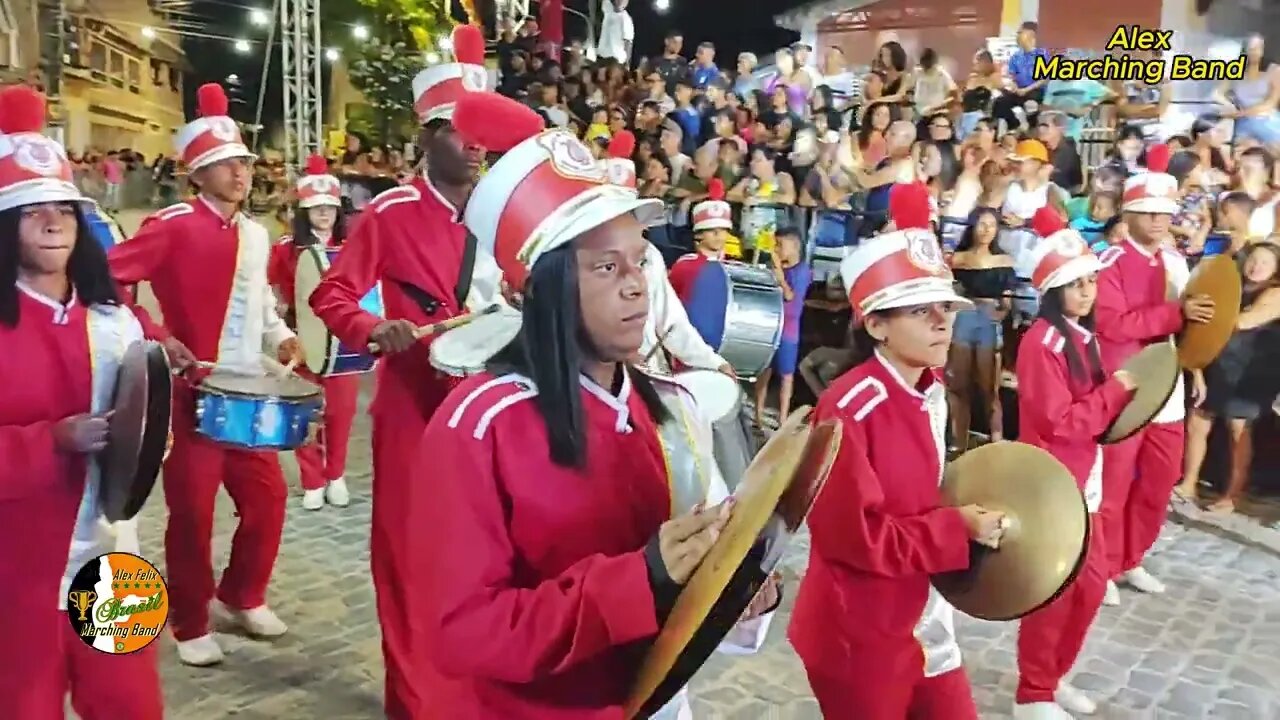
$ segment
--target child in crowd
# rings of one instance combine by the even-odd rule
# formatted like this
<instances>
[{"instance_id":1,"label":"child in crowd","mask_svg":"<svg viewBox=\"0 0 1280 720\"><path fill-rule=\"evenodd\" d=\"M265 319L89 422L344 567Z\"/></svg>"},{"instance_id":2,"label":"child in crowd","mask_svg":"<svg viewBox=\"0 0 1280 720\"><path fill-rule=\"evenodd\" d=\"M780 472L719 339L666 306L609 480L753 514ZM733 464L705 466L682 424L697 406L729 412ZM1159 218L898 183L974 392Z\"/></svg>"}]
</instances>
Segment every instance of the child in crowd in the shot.
<instances>
[{"instance_id":1,"label":"child in crowd","mask_svg":"<svg viewBox=\"0 0 1280 720\"><path fill-rule=\"evenodd\" d=\"M781 227L776 230L774 252L770 253L773 273L782 291L784 303L782 337L773 359L772 367L765 370L756 383L756 403L755 414L757 425L764 427L763 416L769 382L775 370L780 379L779 402L779 422L789 413L794 387L794 375L797 368L800 339L800 323L806 297L812 278L812 271L808 263L804 261L803 245L798 229L791 227Z\"/></svg>"},{"instance_id":2,"label":"child in crowd","mask_svg":"<svg viewBox=\"0 0 1280 720\"><path fill-rule=\"evenodd\" d=\"M1118 214L1119 198L1117 194L1109 192L1095 192L1090 196L1088 212L1085 216L1073 219L1070 223L1070 227L1078 231L1088 244L1092 246L1103 240L1103 231L1106 225Z\"/></svg>"}]
</instances>

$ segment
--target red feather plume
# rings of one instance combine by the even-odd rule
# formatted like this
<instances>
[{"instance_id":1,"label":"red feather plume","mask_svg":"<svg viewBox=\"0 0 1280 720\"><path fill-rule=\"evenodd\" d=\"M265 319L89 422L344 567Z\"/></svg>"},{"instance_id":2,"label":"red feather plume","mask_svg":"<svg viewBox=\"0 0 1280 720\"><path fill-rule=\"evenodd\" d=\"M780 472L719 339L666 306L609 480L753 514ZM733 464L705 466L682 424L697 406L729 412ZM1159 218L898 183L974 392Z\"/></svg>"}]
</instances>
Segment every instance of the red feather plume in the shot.
<instances>
[{"instance_id":1,"label":"red feather plume","mask_svg":"<svg viewBox=\"0 0 1280 720\"><path fill-rule=\"evenodd\" d=\"M0 97L0 131L6 134L29 133L40 133L44 128L46 116L46 100L44 95L35 89L25 85L15 85L4 90Z\"/></svg>"},{"instance_id":2,"label":"red feather plume","mask_svg":"<svg viewBox=\"0 0 1280 720\"><path fill-rule=\"evenodd\" d=\"M609 157L626 159L631 157L635 151L636 139L632 132L625 130L621 130L614 134L609 143L607 150Z\"/></svg>"},{"instance_id":3,"label":"red feather plume","mask_svg":"<svg viewBox=\"0 0 1280 720\"><path fill-rule=\"evenodd\" d=\"M313 154L306 160L305 171L305 175L323 175L328 173L328 162L324 156L317 154Z\"/></svg>"},{"instance_id":4,"label":"red feather plume","mask_svg":"<svg viewBox=\"0 0 1280 720\"><path fill-rule=\"evenodd\" d=\"M929 229L931 212L928 188L921 182L906 184L896 184L891 187L889 199L889 214L896 230L917 229Z\"/></svg>"},{"instance_id":5,"label":"red feather plume","mask_svg":"<svg viewBox=\"0 0 1280 720\"><path fill-rule=\"evenodd\" d=\"M505 152L527 139L541 133L544 128L543 117L527 106L509 98L489 92L470 92L463 94L456 104L452 120L455 130L465 143L496 152Z\"/></svg>"},{"instance_id":6,"label":"red feather plume","mask_svg":"<svg viewBox=\"0 0 1280 720\"><path fill-rule=\"evenodd\" d=\"M708 200L717 201L723 201L726 194L725 184L719 177L714 177L708 183Z\"/></svg>"},{"instance_id":7,"label":"red feather plume","mask_svg":"<svg viewBox=\"0 0 1280 720\"><path fill-rule=\"evenodd\" d=\"M457 62L484 66L485 50L485 43L482 32L478 27L471 25L458 25L453 29L451 37L454 57Z\"/></svg>"},{"instance_id":8,"label":"red feather plume","mask_svg":"<svg viewBox=\"0 0 1280 720\"><path fill-rule=\"evenodd\" d=\"M197 91L197 108L200 117L209 117L226 116L228 112L228 99L224 90L220 84L214 83L208 83L199 87Z\"/></svg>"},{"instance_id":9,"label":"red feather plume","mask_svg":"<svg viewBox=\"0 0 1280 720\"><path fill-rule=\"evenodd\" d=\"M1067 227L1066 221L1060 213L1051 206L1046 205L1037 210L1031 219L1030 226L1033 231L1043 239Z\"/></svg>"},{"instance_id":10,"label":"red feather plume","mask_svg":"<svg viewBox=\"0 0 1280 720\"><path fill-rule=\"evenodd\" d=\"M1163 173L1167 172L1168 167L1171 155L1171 151L1167 144L1155 144L1147 150L1146 164L1148 169L1153 172Z\"/></svg>"}]
</instances>

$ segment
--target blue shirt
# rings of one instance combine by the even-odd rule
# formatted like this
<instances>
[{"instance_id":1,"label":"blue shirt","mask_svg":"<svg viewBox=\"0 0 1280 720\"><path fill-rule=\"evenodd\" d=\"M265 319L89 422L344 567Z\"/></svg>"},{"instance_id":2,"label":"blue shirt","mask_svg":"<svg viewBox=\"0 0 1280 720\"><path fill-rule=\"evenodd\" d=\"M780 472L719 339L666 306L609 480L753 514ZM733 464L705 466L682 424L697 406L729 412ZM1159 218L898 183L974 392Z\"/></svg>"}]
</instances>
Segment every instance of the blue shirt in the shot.
<instances>
[{"instance_id":1,"label":"blue shirt","mask_svg":"<svg viewBox=\"0 0 1280 720\"><path fill-rule=\"evenodd\" d=\"M695 107L689 106L682 108L678 108L673 111L672 115L679 124L683 132L682 151L686 154L692 156L698 147L702 120L702 116Z\"/></svg>"},{"instance_id":2,"label":"blue shirt","mask_svg":"<svg viewBox=\"0 0 1280 720\"><path fill-rule=\"evenodd\" d=\"M1093 79L1081 79L1072 81L1052 80L1045 85L1042 104L1061 111L1069 113L1083 110L1096 103L1106 96L1108 91L1105 85ZM1068 114L1065 135L1079 142L1086 119Z\"/></svg>"},{"instance_id":3,"label":"blue shirt","mask_svg":"<svg viewBox=\"0 0 1280 720\"><path fill-rule=\"evenodd\" d=\"M1036 81L1033 75L1037 57L1043 57L1048 61L1048 54L1043 48L1035 48L1029 51L1019 50L1014 53L1007 62L1008 73L1013 79L1018 88L1024 88L1030 86Z\"/></svg>"},{"instance_id":4,"label":"blue shirt","mask_svg":"<svg viewBox=\"0 0 1280 720\"><path fill-rule=\"evenodd\" d=\"M715 65L707 66L703 66L695 64L692 69L692 80L696 89L703 89L713 80L721 74L719 67Z\"/></svg>"}]
</instances>

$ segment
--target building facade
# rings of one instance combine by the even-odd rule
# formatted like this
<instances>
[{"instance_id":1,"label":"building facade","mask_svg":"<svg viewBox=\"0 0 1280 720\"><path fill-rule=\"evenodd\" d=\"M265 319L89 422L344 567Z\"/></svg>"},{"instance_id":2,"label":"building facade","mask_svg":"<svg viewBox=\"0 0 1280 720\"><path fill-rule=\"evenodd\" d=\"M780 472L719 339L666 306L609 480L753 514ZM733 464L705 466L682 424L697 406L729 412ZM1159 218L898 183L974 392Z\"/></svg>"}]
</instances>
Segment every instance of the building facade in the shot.
<instances>
[{"instance_id":1,"label":"building facade","mask_svg":"<svg viewBox=\"0 0 1280 720\"><path fill-rule=\"evenodd\" d=\"M60 128L60 138L71 152L78 153L131 149L151 158L172 152L174 134L184 121L183 84L188 65L178 37L168 30L163 18L152 10L147 0L65 0L68 23L64 29L65 50L60 92L50 110L52 123ZM40 0L0 0L0 77L6 82L43 80L39 39L44 34L57 31L57 23L41 28Z\"/></svg>"}]
</instances>

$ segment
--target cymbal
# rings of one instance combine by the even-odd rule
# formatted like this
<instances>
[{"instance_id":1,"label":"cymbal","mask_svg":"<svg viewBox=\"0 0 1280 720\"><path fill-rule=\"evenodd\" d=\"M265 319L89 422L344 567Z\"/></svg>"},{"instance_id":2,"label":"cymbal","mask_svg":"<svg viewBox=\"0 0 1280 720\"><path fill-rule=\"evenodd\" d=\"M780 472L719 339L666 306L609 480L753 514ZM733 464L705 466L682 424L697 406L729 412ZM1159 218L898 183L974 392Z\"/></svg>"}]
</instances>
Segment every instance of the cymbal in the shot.
<instances>
[{"instance_id":1,"label":"cymbal","mask_svg":"<svg viewBox=\"0 0 1280 720\"><path fill-rule=\"evenodd\" d=\"M1214 300L1214 316L1208 323L1187 322L1178 340L1178 358L1182 367L1188 369L1204 369L1222 352L1235 329L1240 309L1242 290L1239 268L1230 256L1221 255L1206 258L1199 262L1193 270L1186 286L1185 296L1206 295Z\"/></svg>"},{"instance_id":2,"label":"cymbal","mask_svg":"<svg viewBox=\"0 0 1280 720\"><path fill-rule=\"evenodd\" d=\"M933 586L956 608L975 618L1001 621L1019 618L1051 602L1075 577L1087 547L1089 527L1088 512L1083 495L1070 471L1045 450L1023 443L1000 441L971 450L947 465L941 487L945 504L957 507L976 504L990 510L1004 512L1010 522L997 551L971 543L971 565L967 570L933 575Z\"/></svg>"},{"instance_id":3,"label":"cymbal","mask_svg":"<svg viewBox=\"0 0 1280 720\"><path fill-rule=\"evenodd\" d=\"M687 683L733 627L779 561L790 538L798 531L826 480L838 452L842 426L836 420L809 427L810 408L804 407L793 412L752 461L734 495L736 502L731 519L694 574L683 587L672 610L641 665L625 707L627 717L648 717L668 702Z\"/></svg>"},{"instance_id":4,"label":"cymbal","mask_svg":"<svg viewBox=\"0 0 1280 720\"><path fill-rule=\"evenodd\" d=\"M1176 386L1181 370L1176 349L1170 341L1163 341L1145 347L1123 364L1122 369L1128 371L1137 382L1137 387L1131 399L1100 440L1104 444L1113 444L1128 438L1150 422L1169 400Z\"/></svg>"},{"instance_id":5,"label":"cymbal","mask_svg":"<svg viewBox=\"0 0 1280 720\"><path fill-rule=\"evenodd\" d=\"M104 515L111 522L130 519L138 513L148 497L160 469L169 432L170 394L171 377L166 354L158 343L142 341L134 343L127 348L119 369L108 434L108 445L98 455L101 472L101 503Z\"/></svg>"}]
</instances>

